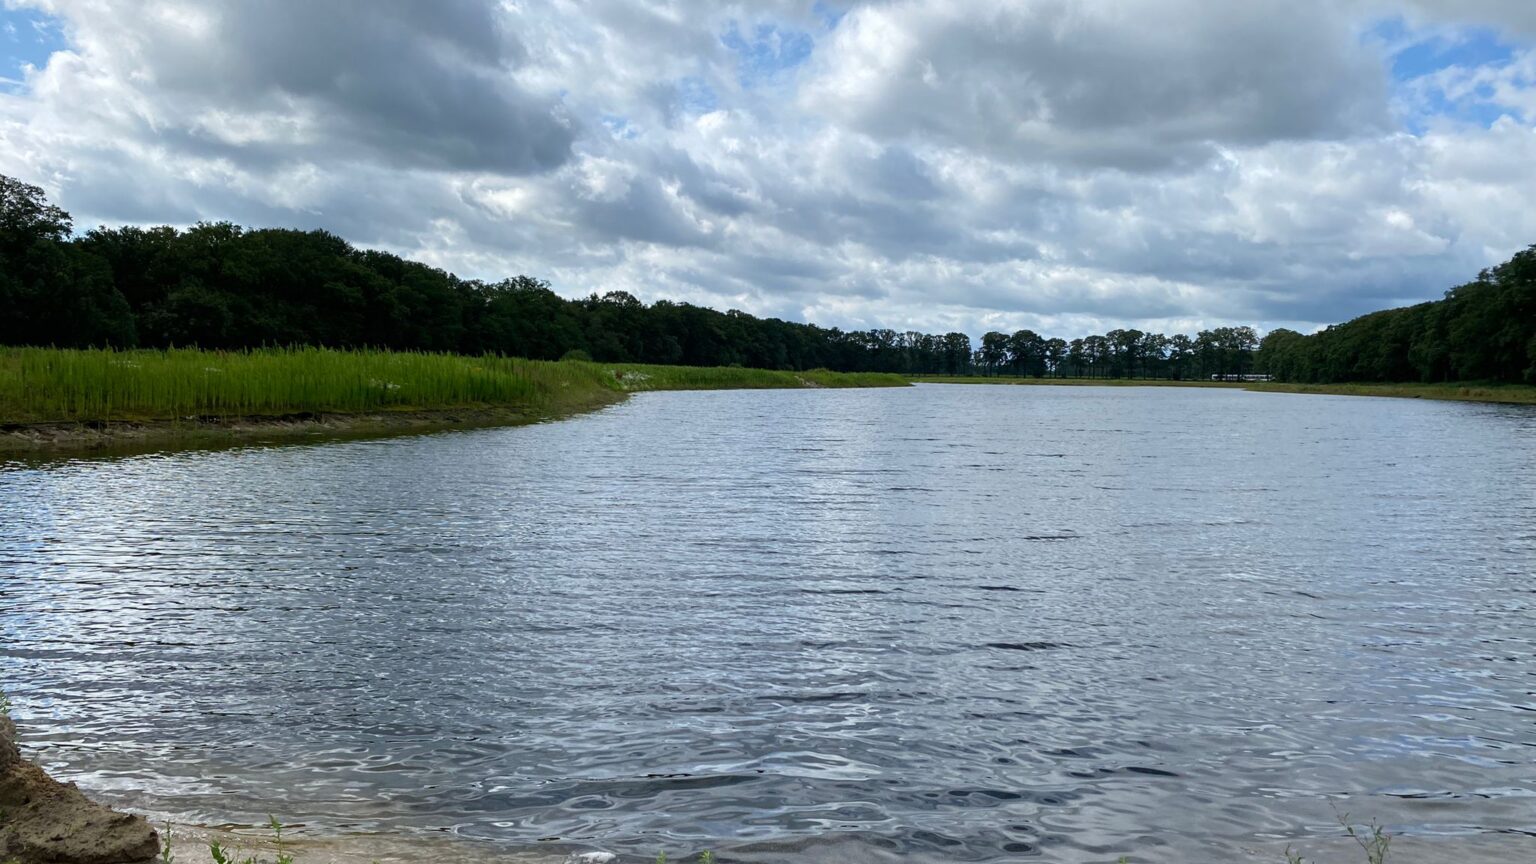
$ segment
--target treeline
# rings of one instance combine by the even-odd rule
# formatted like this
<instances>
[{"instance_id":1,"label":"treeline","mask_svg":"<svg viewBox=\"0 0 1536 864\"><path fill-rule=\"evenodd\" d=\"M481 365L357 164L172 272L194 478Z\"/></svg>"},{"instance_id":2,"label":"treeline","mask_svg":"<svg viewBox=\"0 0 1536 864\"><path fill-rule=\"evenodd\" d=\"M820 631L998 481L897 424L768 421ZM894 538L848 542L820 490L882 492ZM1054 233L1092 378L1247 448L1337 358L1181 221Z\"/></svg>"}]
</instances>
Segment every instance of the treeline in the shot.
<instances>
[{"instance_id":1,"label":"treeline","mask_svg":"<svg viewBox=\"0 0 1536 864\"><path fill-rule=\"evenodd\" d=\"M48 202L39 188L0 176L0 344L70 347L193 347L225 349L302 345L507 355L540 359L585 356L602 361L801 370L871 371L893 369L894 358L871 347L878 341L866 335L664 301L646 305L623 291L571 301L556 295L544 281L521 275L496 282L469 280L385 252L358 250L328 231L248 230L223 222L189 228L97 228L71 238L71 216ZM924 337L925 356L902 371L963 372L969 368L969 338L951 333L966 342L958 354L934 347L938 340Z\"/></svg>"},{"instance_id":2,"label":"treeline","mask_svg":"<svg viewBox=\"0 0 1536 864\"><path fill-rule=\"evenodd\" d=\"M522 275L496 282L469 280L385 252L358 250L328 231L247 230L228 223L200 224L191 228L96 228L72 239L70 215L46 202L42 189L0 177L0 343L16 345L239 348L295 345L500 354L546 360L578 355L606 362L960 375L999 374L1111 377L1185 377L1249 371L1257 339L1252 328L1222 328L1189 338L1121 330L1068 342L1025 331L987 334L978 348L965 333L930 334L889 330L846 331L664 301L646 305L623 291L571 301L554 293L546 282Z\"/></svg>"},{"instance_id":3,"label":"treeline","mask_svg":"<svg viewBox=\"0 0 1536 864\"><path fill-rule=\"evenodd\" d=\"M1483 381L1536 383L1536 246L1531 246L1503 264L1483 271L1475 281L1449 290L1442 300L1372 313L1310 336L1281 328L1268 334L1261 343L1260 357L1264 370L1282 380L1301 382L1438 382Z\"/></svg>"},{"instance_id":4,"label":"treeline","mask_svg":"<svg viewBox=\"0 0 1536 864\"><path fill-rule=\"evenodd\" d=\"M41 189L0 175L0 345L234 348L302 345L505 355L551 360L574 355L607 362L932 374L1186 379L1264 371L1292 381L1522 379L1536 366L1536 314L1531 303L1535 253L1527 252L1435 303L1380 313L1310 336L1276 330L1260 342L1253 327L1229 327L1173 336L1122 329L1069 341L1025 331L985 334L977 346L965 333L930 334L883 329L848 331L666 301L646 304L620 291L570 301L554 293L547 282L524 275L498 281L470 280L384 252L359 250L327 231L249 230L224 222L188 228L97 228L73 237L71 216L47 202Z\"/></svg>"},{"instance_id":5,"label":"treeline","mask_svg":"<svg viewBox=\"0 0 1536 864\"><path fill-rule=\"evenodd\" d=\"M1114 329L1107 333L1068 341L1057 338L1045 338L1027 329L1010 334L987 332L973 358L973 369L977 374L1046 377L1193 379L1252 373L1260 340L1252 326L1218 328L1200 332L1193 337L1180 334L1169 336L1132 329Z\"/></svg>"}]
</instances>

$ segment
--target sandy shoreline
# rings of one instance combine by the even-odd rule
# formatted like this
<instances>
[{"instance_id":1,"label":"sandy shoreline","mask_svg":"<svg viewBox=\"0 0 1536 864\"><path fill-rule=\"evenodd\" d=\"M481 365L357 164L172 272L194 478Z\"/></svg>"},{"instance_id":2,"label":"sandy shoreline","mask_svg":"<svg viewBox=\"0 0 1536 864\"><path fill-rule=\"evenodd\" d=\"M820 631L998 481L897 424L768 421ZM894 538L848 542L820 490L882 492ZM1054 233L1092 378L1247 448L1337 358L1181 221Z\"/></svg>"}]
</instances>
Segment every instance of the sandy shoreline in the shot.
<instances>
[{"instance_id":1,"label":"sandy shoreline","mask_svg":"<svg viewBox=\"0 0 1536 864\"><path fill-rule=\"evenodd\" d=\"M142 825L144 820L158 833L160 842L169 845L175 864L214 864L209 848L215 841L241 862L252 856L271 864L280 852L292 856L297 864L418 864L422 862L453 862L459 864L585 864L612 861L616 864L651 864L653 855L623 854L611 860L592 847L556 843L518 848L489 841L462 839L446 831L440 835L375 831L327 834L297 822L285 828L281 849L269 829L257 826L207 826L165 821L151 812L128 817ZM936 864L944 860L927 854L912 854L858 835L835 833L718 846L719 860L751 864ZM1390 864L1507 864L1529 853L1531 838L1480 834L1461 836L1396 835L1391 842ZM1265 837L1241 843L1240 851L1217 860L1179 859L1179 864L1284 864L1288 849L1317 864L1354 864L1365 860L1357 843L1340 833L1293 840ZM147 859L15 856L17 864L131 864L159 860L158 854ZM1141 855L1131 854L1130 861L1140 864L1169 861L1166 851L1150 845ZM5 823L0 820L0 859L10 864L15 851L5 849ZM669 857L680 864L698 859L675 848ZM1083 860L1076 853L1069 860Z\"/></svg>"},{"instance_id":2,"label":"sandy shoreline","mask_svg":"<svg viewBox=\"0 0 1536 864\"><path fill-rule=\"evenodd\" d=\"M453 862L457 864L562 864L574 850L564 847L515 851L449 837L438 838L371 832L326 836L308 836L302 833L285 834L282 851L295 857L300 864L413 864L417 862ZM168 836L177 864L212 864L210 845L214 842L234 851L239 860L255 854L270 862L279 851L269 831L250 829L234 830L173 823L155 823L163 844Z\"/></svg>"}]
</instances>

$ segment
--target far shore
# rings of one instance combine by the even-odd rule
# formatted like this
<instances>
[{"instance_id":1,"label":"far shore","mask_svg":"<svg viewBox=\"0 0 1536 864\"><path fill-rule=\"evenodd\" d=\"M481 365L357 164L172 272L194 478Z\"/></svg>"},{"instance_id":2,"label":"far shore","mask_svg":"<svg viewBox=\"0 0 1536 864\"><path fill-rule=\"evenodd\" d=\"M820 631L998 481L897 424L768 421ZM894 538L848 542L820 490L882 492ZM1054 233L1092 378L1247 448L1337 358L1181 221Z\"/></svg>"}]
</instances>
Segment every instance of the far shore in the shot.
<instances>
[{"instance_id":1,"label":"far shore","mask_svg":"<svg viewBox=\"0 0 1536 864\"><path fill-rule=\"evenodd\" d=\"M1536 404L1536 385L1465 383L1426 384L1422 383L1356 383L1316 384L1273 382L1255 383L1196 380L1084 378L1034 378L1007 376L909 376L913 383L1011 385L1146 387L1171 387L1233 389L1257 392L1403 398L1507 404Z\"/></svg>"}]
</instances>

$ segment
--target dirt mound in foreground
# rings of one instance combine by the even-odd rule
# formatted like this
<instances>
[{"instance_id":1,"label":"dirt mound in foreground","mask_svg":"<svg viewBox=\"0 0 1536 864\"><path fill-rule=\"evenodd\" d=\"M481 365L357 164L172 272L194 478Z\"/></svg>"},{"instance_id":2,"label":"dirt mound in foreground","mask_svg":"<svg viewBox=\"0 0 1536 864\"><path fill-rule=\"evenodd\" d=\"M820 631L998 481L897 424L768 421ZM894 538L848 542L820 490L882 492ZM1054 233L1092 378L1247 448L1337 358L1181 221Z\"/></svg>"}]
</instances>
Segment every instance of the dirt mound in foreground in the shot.
<instances>
[{"instance_id":1,"label":"dirt mound in foreground","mask_svg":"<svg viewBox=\"0 0 1536 864\"><path fill-rule=\"evenodd\" d=\"M58 783L39 768L22 759L17 747L15 725L8 719L0 715L0 861L18 860L21 864L135 864L156 858L160 847L157 834L143 818L119 813L89 800L73 784Z\"/></svg>"}]
</instances>

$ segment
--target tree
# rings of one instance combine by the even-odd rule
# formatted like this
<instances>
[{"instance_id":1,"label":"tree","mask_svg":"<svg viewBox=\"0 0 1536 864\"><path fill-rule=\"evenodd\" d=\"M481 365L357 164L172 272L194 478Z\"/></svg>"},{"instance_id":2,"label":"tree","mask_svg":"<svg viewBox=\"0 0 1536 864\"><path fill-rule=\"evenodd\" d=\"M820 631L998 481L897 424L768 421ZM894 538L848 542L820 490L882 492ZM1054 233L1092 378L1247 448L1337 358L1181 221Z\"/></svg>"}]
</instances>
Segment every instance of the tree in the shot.
<instances>
[{"instance_id":1,"label":"tree","mask_svg":"<svg viewBox=\"0 0 1536 864\"><path fill-rule=\"evenodd\" d=\"M1187 335L1177 334L1169 338L1167 349L1167 359L1170 377L1176 380L1182 380L1193 376L1193 371L1190 365L1195 353L1195 344Z\"/></svg>"},{"instance_id":2,"label":"tree","mask_svg":"<svg viewBox=\"0 0 1536 864\"><path fill-rule=\"evenodd\" d=\"M1043 340L1033 331L1025 329L1017 331L1006 339L1006 347L1010 364L1015 375L1033 375L1038 377L1044 374Z\"/></svg>"},{"instance_id":3,"label":"tree","mask_svg":"<svg viewBox=\"0 0 1536 864\"><path fill-rule=\"evenodd\" d=\"M102 259L67 242L73 221L67 212L48 203L42 189L0 174L0 343L82 347L96 345L132 346L135 342L134 322L128 305L114 284L110 269Z\"/></svg>"},{"instance_id":4,"label":"tree","mask_svg":"<svg viewBox=\"0 0 1536 864\"><path fill-rule=\"evenodd\" d=\"M969 373L971 360L971 341L969 335L959 332L949 332L942 337L943 370L946 374L955 375L962 375Z\"/></svg>"},{"instance_id":5,"label":"tree","mask_svg":"<svg viewBox=\"0 0 1536 864\"><path fill-rule=\"evenodd\" d=\"M36 186L0 176L0 344L194 346L231 349L295 344L503 354L553 360L580 351L599 360L961 375L1007 369L1016 375L1202 377L1259 371L1293 381L1536 381L1536 245L1434 301L1372 313L1307 336L1281 328L1260 339L1253 327L1231 326L1172 336L1126 328L1066 341L1028 331L986 333L975 352L968 334L871 329L850 332L661 300L648 305L624 290L567 300L547 281L524 275L483 283L384 252L357 249L329 232L247 228L225 222L200 223L190 228L101 227L72 238L72 219Z\"/></svg>"},{"instance_id":6,"label":"tree","mask_svg":"<svg viewBox=\"0 0 1536 864\"><path fill-rule=\"evenodd\" d=\"M1047 374L1057 374L1063 363L1068 350L1068 342L1059 338L1050 338L1043 343L1043 356Z\"/></svg>"},{"instance_id":7,"label":"tree","mask_svg":"<svg viewBox=\"0 0 1536 864\"><path fill-rule=\"evenodd\" d=\"M1141 365L1141 356L1143 332L1135 329L1128 330L1116 330L1106 335L1117 357L1119 374L1134 378Z\"/></svg>"},{"instance_id":8,"label":"tree","mask_svg":"<svg viewBox=\"0 0 1536 864\"><path fill-rule=\"evenodd\" d=\"M0 254L15 254L40 241L64 242L72 229L72 219L68 213L56 206L48 204L43 189L0 174Z\"/></svg>"},{"instance_id":9,"label":"tree","mask_svg":"<svg viewBox=\"0 0 1536 864\"><path fill-rule=\"evenodd\" d=\"M992 331L983 335L981 347L978 356L986 374L993 375L1008 361L1009 353L1009 338L1001 332Z\"/></svg>"}]
</instances>

